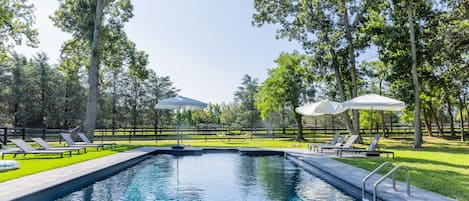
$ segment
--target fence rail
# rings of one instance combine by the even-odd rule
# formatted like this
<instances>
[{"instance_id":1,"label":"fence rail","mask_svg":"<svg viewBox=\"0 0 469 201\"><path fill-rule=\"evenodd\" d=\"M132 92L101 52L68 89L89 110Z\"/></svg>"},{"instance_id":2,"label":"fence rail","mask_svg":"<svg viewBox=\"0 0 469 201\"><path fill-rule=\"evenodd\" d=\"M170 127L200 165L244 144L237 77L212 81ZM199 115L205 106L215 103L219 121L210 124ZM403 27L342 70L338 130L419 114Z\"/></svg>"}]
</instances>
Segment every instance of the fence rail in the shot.
<instances>
[{"instance_id":1,"label":"fence rail","mask_svg":"<svg viewBox=\"0 0 469 201\"><path fill-rule=\"evenodd\" d=\"M108 140L116 141L123 140L133 141L138 140L153 140L157 142L159 140L172 140L176 139L176 134L181 134L184 139L201 140L231 138L235 138L241 135L250 135L250 138L271 138L272 140L279 139L292 138L296 136L297 128L293 127L283 128L242 128L220 127L213 128L207 127L192 127L188 128L160 128L156 129L150 128L121 128L117 129L105 128L95 129L95 140L107 141ZM29 140L33 137L40 137L49 141L61 141L60 132L67 132L69 130L49 128L0 128L0 143L5 144L12 138L21 138L24 140ZM307 127L303 128L303 136L314 141L323 138L330 138L335 132L348 133L347 129L343 128L322 128ZM386 137L401 137L406 138L413 137L414 128L408 127L393 127L392 129L388 129L386 133ZM359 131L366 136L371 133L369 129L364 128ZM444 132L445 136L450 134L450 130L445 128ZM374 129L372 133L382 133L381 129ZM460 128L455 128L455 134L460 135ZM425 128L422 128L424 133L427 133ZM437 134L436 129L433 134Z\"/></svg>"}]
</instances>

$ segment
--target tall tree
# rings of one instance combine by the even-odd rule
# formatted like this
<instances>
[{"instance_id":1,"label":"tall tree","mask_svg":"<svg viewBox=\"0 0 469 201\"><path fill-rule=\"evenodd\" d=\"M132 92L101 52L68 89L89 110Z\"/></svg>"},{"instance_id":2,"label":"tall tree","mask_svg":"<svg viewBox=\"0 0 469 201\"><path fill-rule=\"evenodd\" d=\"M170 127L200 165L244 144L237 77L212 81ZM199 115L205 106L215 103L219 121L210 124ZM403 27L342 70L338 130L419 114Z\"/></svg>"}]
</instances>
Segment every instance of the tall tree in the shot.
<instances>
[{"instance_id":1,"label":"tall tree","mask_svg":"<svg viewBox=\"0 0 469 201\"><path fill-rule=\"evenodd\" d=\"M154 106L162 99L176 96L180 89L176 89L173 85L173 83L168 76L157 76L154 71L150 70L149 73L149 78L146 80L147 84L147 89L149 98L147 102L148 106L146 107L150 108L150 115L148 115L153 121L153 126L156 131L159 125L159 122L162 117L163 112L157 110Z\"/></svg>"},{"instance_id":2,"label":"tall tree","mask_svg":"<svg viewBox=\"0 0 469 201\"><path fill-rule=\"evenodd\" d=\"M421 129L420 108L420 92L419 77L417 67L417 61L416 44L415 39L414 20L411 5L409 1L410 0L406 0L406 4L408 17L409 31L411 51L412 65L412 77L414 88L414 144L414 148L422 148L422 133Z\"/></svg>"},{"instance_id":3,"label":"tall tree","mask_svg":"<svg viewBox=\"0 0 469 201\"><path fill-rule=\"evenodd\" d=\"M89 45L90 53L90 66L88 76L88 95L85 119L83 126L87 136L93 140L93 134L96 124L97 102L98 95L99 67L102 62L104 44L115 42L112 33L122 33L123 25L133 16L132 12L133 8L129 0L61 0L60 6L52 18L56 26L66 32L72 33L75 41L83 41ZM126 36L121 34L118 36Z\"/></svg>"},{"instance_id":4,"label":"tall tree","mask_svg":"<svg viewBox=\"0 0 469 201\"><path fill-rule=\"evenodd\" d=\"M302 129L302 116L299 114L294 112L296 108L300 106L301 104L311 100L314 95L315 91L312 84L312 76L308 71L305 65L304 56L295 53L291 54L283 53L279 57L275 62L278 66L270 70L268 77L259 87L259 91L256 95L257 98L256 105L261 113L261 117L265 119L273 112L282 110L286 106L290 107L295 118L298 129L296 140L300 141L304 140Z\"/></svg>"},{"instance_id":5,"label":"tall tree","mask_svg":"<svg viewBox=\"0 0 469 201\"><path fill-rule=\"evenodd\" d=\"M239 103L241 107L240 106L241 112L239 115L242 117L243 121L238 122L243 126L251 127L252 131L260 119L260 114L258 110L255 105L256 99L255 95L258 91L258 87L259 83L257 78L253 78L249 75L245 74L242 79L242 83L238 88L234 95L235 97L235 101Z\"/></svg>"},{"instance_id":6,"label":"tall tree","mask_svg":"<svg viewBox=\"0 0 469 201\"><path fill-rule=\"evenodd\" d=\"M357 54L356 50L362 50L369 45L370 37L368 37L360 31L370 20L376 20L370 16L370 10L374 12L381 9L381 3L369 1L349 2L343 0L335 1L328 1L324 0L316 1L295 0L291 1L279 1L257 0L253 3L256 10L253 16L255 25L260 26L269 23L278 24L282 26L277 31L277 37L292 40L296 40L301 43L306 52L312 55L317 55L321 60L325 60L320 67L329 67L334 73L339 97L343 101L356 96L358 92L359 82L360 77L356 71L355 62L355 58ZM355 126L347 121L351 121L348 113L344 113L344 118L347 123L347 127L352 134L358 134L359 118L358 111L354 111L354 119ZM348 44L344 46L344 41ZM328 55L325 58L324 53Z\"/></svg>"}]
</instances>

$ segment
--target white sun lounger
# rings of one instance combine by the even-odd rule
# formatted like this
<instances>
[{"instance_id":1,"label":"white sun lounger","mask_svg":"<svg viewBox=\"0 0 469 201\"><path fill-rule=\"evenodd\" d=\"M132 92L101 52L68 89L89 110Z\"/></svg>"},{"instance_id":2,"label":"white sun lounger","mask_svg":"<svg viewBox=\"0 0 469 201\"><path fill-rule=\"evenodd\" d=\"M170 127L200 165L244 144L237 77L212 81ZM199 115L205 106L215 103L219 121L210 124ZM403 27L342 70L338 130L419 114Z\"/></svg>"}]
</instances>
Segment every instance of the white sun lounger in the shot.
<instances>
[{"instance_id":1,"label":"white sun lounger","mask_svg":"<svg viewBox=\"0 0 469 201\"><path fill-rule=\"evenodd\" d=\"M96 147L97 150L99 150L99 148L103 149L104 145L94 144L78 144L75 142L73 140L70 135L71 134L63 133L59 133L66 142L69 147Z\"/></svg>"},{"instance_id":2,"label":"white sun lounger","mask_svg":"<svg viewBox=\"0 0 469 201\"><path fill-rule=\"evenodd\" d=\"M30 138L46 150L70 150L77 151L77 154L80 154L80 150L83 149L85 154L86 152L86 147L54 147L49 144L41 138Z\"/></svg>"},{"instance_id":3,"label":"white sun lounger","mask_svg":"<svg viewBox=\"0 0 469 201\"><path fill-rule=\"evenodd\" d=\"M15 158L17 154L24 154L25 157L28 154L59 154L62 158L64 153L68 153L70 156L72 155L71 150L41 150L35 149L21 139L11 139L10 141L14 143L20 150L11 151L3 152L1 153L2 157L2 159L4 159L4 155L9 154L13 154Z\"/></svg>"}]
</instances>

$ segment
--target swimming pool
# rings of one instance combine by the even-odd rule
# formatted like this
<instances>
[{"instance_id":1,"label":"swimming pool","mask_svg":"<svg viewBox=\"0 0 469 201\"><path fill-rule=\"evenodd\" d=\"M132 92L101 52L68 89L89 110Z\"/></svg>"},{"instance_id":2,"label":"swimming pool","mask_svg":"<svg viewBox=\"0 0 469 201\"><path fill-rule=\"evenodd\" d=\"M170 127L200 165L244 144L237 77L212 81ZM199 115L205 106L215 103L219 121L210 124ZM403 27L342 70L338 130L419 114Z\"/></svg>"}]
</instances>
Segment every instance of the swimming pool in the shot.
<instances>
[{"instance_id":1,"label":"swimming pool","mask_svg":"<svg viewBox=\"0 0 469 201\"><path fill-rule=\"evenodd\" d=\"M74 200L257 200L356 200L299 167L289 160L281 156L265 156L259 157L245 156L234 153L211 153L198 156L176 156L164 154L156 155L140 163L106 179L98 181L91 185L57 200L63 201Z\"/></svg>"}]
</instances>

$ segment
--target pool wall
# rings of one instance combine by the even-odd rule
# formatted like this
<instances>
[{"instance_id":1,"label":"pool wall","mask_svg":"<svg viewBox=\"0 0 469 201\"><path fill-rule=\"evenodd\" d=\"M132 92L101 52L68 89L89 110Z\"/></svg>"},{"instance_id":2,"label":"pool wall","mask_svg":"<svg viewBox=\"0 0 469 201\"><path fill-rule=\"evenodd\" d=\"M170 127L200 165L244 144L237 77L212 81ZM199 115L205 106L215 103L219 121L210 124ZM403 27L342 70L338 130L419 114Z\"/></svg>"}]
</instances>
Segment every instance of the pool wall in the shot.
<instances>
[{"instance_id":1,"label":"pool wall","mask_svg":"<svg viewBox=\"0 0 469 201\"><path fill-rule=\"evenodd\" d=\"M285 157L300 167L304 169L314 175L330 184L358 200L360 200L361 196L361 188L359 188L351 184L344 180L326 172L301 160L297 155L289 154L290 153L285 153ZM368 196L372 196L372 195L367 192ZM382 200L380 199L378 198L378 200Z\"/></svg>"},{"instance_id":2,"label":"pool wall","mask_svg":"<svg viewBox=\"0 0 469 201\"><path fill-rule=\"evenodd\" d=\"M73 192L89 185L95 182L106 178L115 174L148 158L153 154L194 155L200 155L206 153L218 153L223 152L238 153L242 155L256 156L275 155L279 155L284 156L291 161L307 171L331 184L337 188L358 200L361 198L361 181L369 172L322 156L309 153L296 153L290 150L284 149L270 149L242 148L237 149L229 148L205 148L191 147L181 150L174 150L169 147L142 147L136 149L64 167L0 183L0 196L1 200L53 200ZM404 191L394 191L389 188L390 182L385 182L378 192L378 200L455 200L450 198L412 186L412 197L405 196ZM367 188L367 197L370 198L372 192L372 180ZM403 182L398 182L401 186Z\"/></svg>"},{"instance_id":3,"label":"pool wall","mask_svg":"<svg viewBox=\"0 0 469 201\"><path fill-rule=\"evenodd\" d=\"M52 200L66 195L84 187L92 184L97 181L104 179L115 174L144 160L152 156L150 154L146 154L120 163L115 165L98 170L85 176L79 177L75 179L65 182L59 185L49 187L41 191L21 197L15 200L21 201L42 200Z\"/></svg>"}]
</instances>

